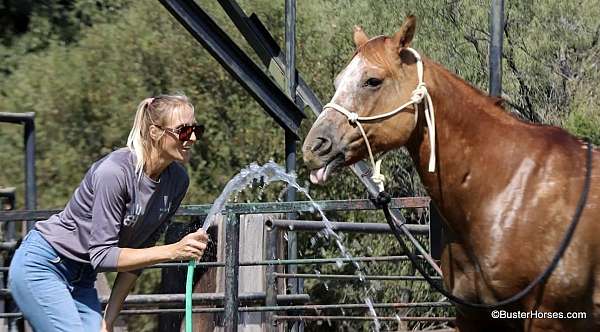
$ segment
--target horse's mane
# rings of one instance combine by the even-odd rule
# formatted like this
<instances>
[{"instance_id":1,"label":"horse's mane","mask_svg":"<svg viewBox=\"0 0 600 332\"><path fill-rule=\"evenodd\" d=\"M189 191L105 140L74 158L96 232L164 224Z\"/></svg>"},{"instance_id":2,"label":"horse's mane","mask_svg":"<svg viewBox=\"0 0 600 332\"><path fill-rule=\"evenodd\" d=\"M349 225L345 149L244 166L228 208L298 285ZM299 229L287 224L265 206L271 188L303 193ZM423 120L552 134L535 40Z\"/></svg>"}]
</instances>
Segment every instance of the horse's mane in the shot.
<instances>
[{"instance_id":1,"label":"horse's mane","mask_svg":"<svg viewBox=\"0 0 600 332\"><path fill-rule=\"evenodd\" d=\"M438 72L442 72L444 73L453 79L453 83L460 84L461 88L468 90L471 93L480 97L488 103L499 107L505 110L504 105L505 101L502 97L491 96L487 93L475 87L469 82L464 79L448 69L442 65L428 58L424 57L427 61L427 66L434 66Z\"/></svg>"}]
</instances>

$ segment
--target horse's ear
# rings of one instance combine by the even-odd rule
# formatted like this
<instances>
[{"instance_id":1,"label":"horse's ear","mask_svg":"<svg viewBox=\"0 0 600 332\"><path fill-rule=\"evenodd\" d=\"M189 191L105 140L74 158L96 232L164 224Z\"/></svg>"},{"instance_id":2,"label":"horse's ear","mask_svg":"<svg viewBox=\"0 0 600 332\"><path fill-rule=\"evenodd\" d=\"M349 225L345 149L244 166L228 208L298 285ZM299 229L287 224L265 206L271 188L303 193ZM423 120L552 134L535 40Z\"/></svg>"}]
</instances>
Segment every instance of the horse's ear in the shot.
<instances>
[{"instance_id":1,"label":"horse's ear","mask_svg":"<svg viewBox=\"0 0 600 332\"><path fill-rule=\"evenodd\" d=\"M356 25L355 27L354 25L354 30L353 39L355 44L357 48L359 48L369 40L367 39L369 39L367 35L360 26Z\"/></svg>"},{"instance_id":2,"label":"horse's ear","mask_svg":"<svg viewBox=\"0 0 600 332\"><path fill-rule=\"evenodd\" d=\"M395 33L393 39L395 44L400 48L404 48L409 46L414 36L416 27L416 17L412 15L408 15L402 25L399 31Z\"/></svg>"}]
</instances>

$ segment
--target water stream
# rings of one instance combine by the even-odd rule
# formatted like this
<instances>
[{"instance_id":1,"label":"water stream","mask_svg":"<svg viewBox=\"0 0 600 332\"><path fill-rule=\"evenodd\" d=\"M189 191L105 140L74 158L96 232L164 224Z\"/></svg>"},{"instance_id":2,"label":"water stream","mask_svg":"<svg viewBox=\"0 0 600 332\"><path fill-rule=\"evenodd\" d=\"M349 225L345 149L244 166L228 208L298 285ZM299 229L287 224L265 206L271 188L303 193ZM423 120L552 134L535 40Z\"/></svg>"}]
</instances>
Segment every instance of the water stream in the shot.
<instances>
[{"instance_id":1,"label":"water stream","mask_svg":"<svg viewBox=\"0 0 600 332\"><path fill-rule=\"evenodd\" d=\"M214 222L216 216L222 212L228 200L231 195L236 195L246 188L251 187L256 182L261 182L266 185L272 182L282 181L295 188L306 196L315 208L321 214L324 227L323 234L327 239L333 238L343 257L351 261L361 282L365 281L364 274L360 266L348 252L342 242L341 237L334 232L331 223L321 208L312 198L306 189L302 187L297 183L295 174L289 174L280 166L271 160L269 162L261 166L255 163L253 163L243 169L227 183L223 191L214 202L205 219L202 229L206 231ZM365 302L369 308L369 312L374 318L376 331L380 331L380 325L370 298L366 297ZM339 268L343 264L340 260L337 264Z\"/></svg>"}]
</instances>

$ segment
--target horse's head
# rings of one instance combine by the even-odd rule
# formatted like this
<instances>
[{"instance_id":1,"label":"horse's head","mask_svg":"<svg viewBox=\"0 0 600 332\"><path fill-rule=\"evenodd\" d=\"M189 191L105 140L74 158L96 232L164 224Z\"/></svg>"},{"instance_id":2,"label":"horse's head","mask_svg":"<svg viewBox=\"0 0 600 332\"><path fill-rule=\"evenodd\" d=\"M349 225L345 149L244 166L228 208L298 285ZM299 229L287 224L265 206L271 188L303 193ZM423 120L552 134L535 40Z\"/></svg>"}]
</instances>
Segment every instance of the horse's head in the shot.
<instances>
[{"instance_id":1,"label":"horse's head","mask_svg":"<svg viewBox=\"0 0 600 332\"><path fill-rule=\"evenodd\" d=\"M306 138L302 149L304 159L311 170L311 181L315 183L324 183L333 172L343 166L348 166L368 156L368 148L359 124L349 121L349 116L344 111L354 112L361 118L374 116L388 112L411 100L411 94L419 82L417 74L416 57L408 48L415 32L415 17L408 16L399 31L392 37L381 36L369 39L360 27L355 27L353 38L357 49L351 61L335 80L336 91L330 103L334 105L339 111L327 106L316 120ZM383 152L405 145L416 126L415 110L411 104L404 110L390 117L370 122L360 122L373 153Z\"/></svg>"}]
</instances>

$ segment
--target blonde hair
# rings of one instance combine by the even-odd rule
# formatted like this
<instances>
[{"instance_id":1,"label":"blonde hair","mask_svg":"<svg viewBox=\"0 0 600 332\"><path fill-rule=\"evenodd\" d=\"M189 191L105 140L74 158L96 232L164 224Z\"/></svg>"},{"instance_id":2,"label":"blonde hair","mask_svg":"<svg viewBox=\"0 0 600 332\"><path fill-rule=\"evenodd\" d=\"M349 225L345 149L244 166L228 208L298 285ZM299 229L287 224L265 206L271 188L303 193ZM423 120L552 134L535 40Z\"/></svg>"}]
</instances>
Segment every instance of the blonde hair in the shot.
<instances>
[{"instance_id":1,"label":"blonde hair","mask_svg":"<svg viewBox=\"0 0 600 332\"><path fill-rule=\"evenodd\" d=\"M187 96L179 93L174 95L159 95L159 96L145 99L138 105L134 120L133 126L129 134L127 142L127 146L136 156L136 163L135 168L136 174L141 177L143 170L151 155L152 151L158 149L158 145L150 136L150 125L165 126L178 110L189 109L193 112L194 108Z\"/></svg>"}]
</instances>

